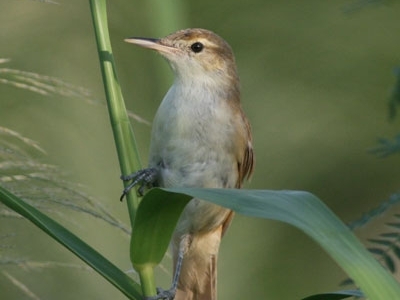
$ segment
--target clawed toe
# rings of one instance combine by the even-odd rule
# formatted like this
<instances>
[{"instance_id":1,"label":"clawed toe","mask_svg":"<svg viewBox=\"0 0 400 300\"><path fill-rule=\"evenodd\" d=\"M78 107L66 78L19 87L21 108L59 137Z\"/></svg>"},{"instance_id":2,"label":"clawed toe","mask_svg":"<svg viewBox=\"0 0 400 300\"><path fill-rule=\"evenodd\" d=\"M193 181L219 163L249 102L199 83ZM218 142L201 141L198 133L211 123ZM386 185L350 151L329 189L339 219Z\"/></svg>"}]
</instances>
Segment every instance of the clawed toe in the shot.
<instances>
[{"instance_id":1,"label":"clawed toe","mask_svg":"<svg viewBox=\"0 0 400 300\"><path fill-rule=\"evenodd\" d=\"M157 295L155 296L149 297L145 297L144 300L173 300L176 292L174 288L168 289L170 290L165 290L161 288L157 288Z\"/></svg>"},{"instance_id":2,"label":"clawed toe","mask_svg":"<svg viewBox=\"0 0 400 300\"><path fill-rule=\"evenodd\" d=\"M147 168L128 175L121 175L120 178L124 181L128 181L132 180L132 181L129 185L125 187L120 198L120 201L124 200L123 199L129 192L133 187L139 184L140 184L140 186L138 190L138 195L143 196L145 188L148 187L152 187L155 183L157 181L158 175L158 170L155 168Z\"/></svg>"}]
</instances>

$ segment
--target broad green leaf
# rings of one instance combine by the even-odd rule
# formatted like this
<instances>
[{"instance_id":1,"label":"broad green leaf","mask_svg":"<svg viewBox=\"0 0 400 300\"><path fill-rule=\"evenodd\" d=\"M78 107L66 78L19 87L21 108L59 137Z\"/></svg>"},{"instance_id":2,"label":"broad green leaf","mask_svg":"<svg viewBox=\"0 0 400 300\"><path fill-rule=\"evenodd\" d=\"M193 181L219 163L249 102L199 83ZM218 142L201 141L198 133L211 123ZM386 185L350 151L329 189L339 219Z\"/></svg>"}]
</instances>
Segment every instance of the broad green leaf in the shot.
<instances>
[{"instance_id":1,"label":"broad green leaf","mask_svg":"<svg viewBox=\"0 0 400 300\"><path fill-rule=\"evenodd\" d=\"M172 224L176 224L179 214L183 208L183 203L192 197L206 200L232 209L238 213L249 216L276 220L288 223L302 230L320 244L347 273L370 299L400 299L400 286L390 274L378 263L345 225L316 197L310 193L298 191L241 190L231 189L217 189L172 188L168 189L153 189L146 194L139 207L140 214L145 214L135 224L132 245L142 245L142 249L134 254L133 259L142 266L155 264L159 262L167 249L166 240L171 237L173 228ZM155 222L152 226L144 225L153 222L146 219L150 214ZM170 212L176 213L163 214L166 206ZM186 194L188 198L183 198L179 193ZM151 238L151 242L145 242L146 237ZM141 241L134 241L140 237Z\"/></svg>"},{"instance_id":2,"label":"broad green leaf","mask_svg":"<svg viewBox=\"0 0 400 300\"><path fill-rule=\"evenodd\" d=\"M345 299L351 297L363 297L363 295L360 291L354 290L350 290L346 291L341 291L329 293L318 294L307 297L302 299L303 300L338 300Z\"/></svg>"},{"instance_id":3,"label":"broad green leaf","mask_svg":"<svg viewBox=\"0 0 400 300\"><path fill-rule=\"evenodd\" d=\"M174 229L181 213L183 209L192 197L181 194L173 194L173 200L171 195L160 189L152 189L146 194L145 199L152 199L148 201L141 201L136 216L132 233L131 244L131 260L135 268L139 271L142 267L154 266L160 263L168 247Z\"/></svg>"},{"instance_id":4,"label":"broad green leaf","mask_svg":"<svg viewBox=\"0 0 400 300\"><path fill-rule=\"evenodd\" d=\"M90 266L112 284L130 299L142 299L140 291L140 285L138 284L99 253L65 228L33 207L0 186L0 201L11 209L28 219L34 224L50 236L72 252Z\"/></svg>"}]
</instances>

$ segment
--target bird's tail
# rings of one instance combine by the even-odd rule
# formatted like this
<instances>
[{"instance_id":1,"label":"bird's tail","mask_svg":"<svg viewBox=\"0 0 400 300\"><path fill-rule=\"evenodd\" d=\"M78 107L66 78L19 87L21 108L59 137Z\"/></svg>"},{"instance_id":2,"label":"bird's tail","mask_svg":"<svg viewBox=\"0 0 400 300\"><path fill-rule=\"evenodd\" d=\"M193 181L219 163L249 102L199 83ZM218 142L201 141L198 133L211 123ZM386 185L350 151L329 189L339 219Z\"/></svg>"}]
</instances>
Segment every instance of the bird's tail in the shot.
<instances>
[{"instance_id":1,"label":"bird's tail","mask_svg":"<svg viewBox=\"0 0 400 300\"><path fill-rule=\"evenodd\" d=\"M217 274L217 262L219 246L223 232L223 226L221 225L216 228L215 230L203 233L198 233L186 236L183 259L176 293L175 300L216 300L217 294L216 288ZM177 255L175 250L174 255L175 264L176 266Z\"/></svg>"}]
</instances>

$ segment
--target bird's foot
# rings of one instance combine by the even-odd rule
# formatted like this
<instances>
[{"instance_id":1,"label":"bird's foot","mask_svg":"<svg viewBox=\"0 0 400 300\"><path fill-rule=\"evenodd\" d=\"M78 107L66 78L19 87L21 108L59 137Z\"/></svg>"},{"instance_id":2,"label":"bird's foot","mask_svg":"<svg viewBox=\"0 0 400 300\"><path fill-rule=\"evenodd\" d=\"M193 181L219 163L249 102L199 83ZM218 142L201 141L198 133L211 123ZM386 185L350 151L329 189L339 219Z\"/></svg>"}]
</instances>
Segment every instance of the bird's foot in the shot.
<instances>
[{"instance_id":1,"label":"bird's foot","mask_svg":"<svg viewBox=\"0 0 400 300\"><path fill-rule=\"evenodd\" d=\"M124 181L128 181L132 180L132 181L129 185L125 187L120 198L121 202L123 199L133 187L139 184L140 184L140 186L138 190L138 194L143 197L144 189L147 187L152 187L155 183L157 181L158 175L158 170L155 168L147 168L138 171L129 175L120 175L122 176L120 178Z\"/></svg>"},{"instance_id":2,"label":"bird's foot","mask_svg":"<svg viewBox=\"0 0 400 300\"><path fill-rule=\"evenodd\" d=\"M161 288L157 288L157 296L145 297L144 300L173 300L175 296L176 292L176 288L174 287L170 288L172 289L166 290L165 290Z\"/></svg>"}]
</instances>

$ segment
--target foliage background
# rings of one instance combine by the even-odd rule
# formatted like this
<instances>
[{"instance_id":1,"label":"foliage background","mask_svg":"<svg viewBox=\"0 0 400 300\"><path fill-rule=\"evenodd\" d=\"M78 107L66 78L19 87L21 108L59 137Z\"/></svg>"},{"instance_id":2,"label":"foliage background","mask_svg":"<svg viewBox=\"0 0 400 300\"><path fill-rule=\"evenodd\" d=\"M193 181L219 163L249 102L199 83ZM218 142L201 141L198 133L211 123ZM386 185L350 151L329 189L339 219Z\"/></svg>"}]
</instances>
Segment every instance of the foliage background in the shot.
<instances>
[{"instance_id":1,"label":"foliage background","mask_svg":"<svg viewBox=\"0 0 400 300\"><path fill-rule=\"evenodd\" d=\"M322 199L345 221L351 221L386 199L397 190L400 177L395 167L400 161L396 156L381 160L367 153L379 136L394 136L400 126L388 122L386 101L395 80L392 70L399 62L399 3L394 1L364 7L358 11L350 10L360 2L342 1L329 2L309 1L298 3L291 1L169 1L152 0L147 2L131 1L109 1L109 23L118 72L128 108L150 121L173 77L166 63L157 55L124 43L123 38L130 36L159 37L184 27L201 27L211 29L225 38L234 49L242 82L242 99L244 108L252 124L257 163L253 180L246 187L261 189L298 189L310 191ZM56 164L65 172L64 178L82 184L86 192L96 198L113 214L128 224L126 205L117 201L121 191L117 161L105 106L88 104L78 97L44 96L6 85L0 85L0 126L7 127L39 142L48 154L44 158L36 152L30 154L45 162ZM219 294L221 299L297 299L310 294L334 290L345 275L320 248L300 232L285 225L237 216L223 241L219 264ZM25 0L0 2L0 25L1 57L13 60L0 66L54 76L92 91L92 99L105 102L87 1L60 1L57 5ZM23 267L4 263L4 257L39 262L53 261L68 262L73 266L81 264L73 256L25 221L2 217L0 221L0 250L1 268L22 282L41 299L125 299L94 272L51 264L46 267ZM51 213L125 271L130 269L128 236L117 229L87 215L54 206ZM30 299L1 271L0 276L0 295L6 299ZM149 125L133 122L144 166L146 164L150 133ZM359 232L360 236L373 236L383 230L380 219ZM168 286L170 276L159 270L159 285ZM168 269L171 263L168 257L163 265ZM14 237L4 237L8 233L14 233Z\"/></svg>"}]
</instances>

